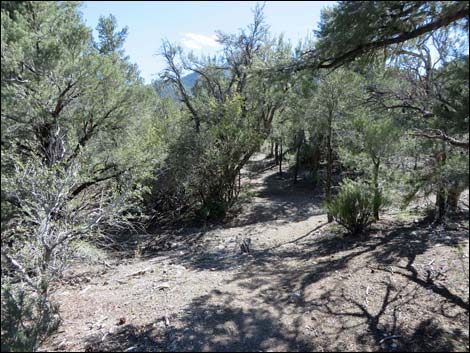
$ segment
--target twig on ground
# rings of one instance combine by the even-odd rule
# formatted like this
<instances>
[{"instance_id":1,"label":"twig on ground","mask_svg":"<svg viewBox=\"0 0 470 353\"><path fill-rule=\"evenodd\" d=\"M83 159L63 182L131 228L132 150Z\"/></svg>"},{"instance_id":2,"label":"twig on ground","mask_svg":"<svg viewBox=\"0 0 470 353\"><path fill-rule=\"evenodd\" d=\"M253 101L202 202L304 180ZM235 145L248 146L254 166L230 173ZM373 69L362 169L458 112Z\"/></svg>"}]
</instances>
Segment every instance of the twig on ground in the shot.
<instances>
[{"instance_id":1,"label":"twig on ground","mask_svg":"<svg viewBox=\"0 0 470 353\"><path fill-rule=\"evenodd\" d=\"M389 336L385 337L379 341L379 344L381 344L386 341L388 340L400 338L402 336L396 335L391 335L393 336Z\"/></svg>"}]
</instances>

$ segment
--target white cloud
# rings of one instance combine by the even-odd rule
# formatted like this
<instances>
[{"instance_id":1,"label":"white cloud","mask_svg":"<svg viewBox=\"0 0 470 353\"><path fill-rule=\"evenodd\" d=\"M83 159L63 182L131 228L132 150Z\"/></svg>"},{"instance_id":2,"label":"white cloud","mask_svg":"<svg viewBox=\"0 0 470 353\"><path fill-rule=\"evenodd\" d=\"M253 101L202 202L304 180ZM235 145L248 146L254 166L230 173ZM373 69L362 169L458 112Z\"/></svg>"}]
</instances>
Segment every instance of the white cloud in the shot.
<instances>
[{"instance_id":1,"label":"white cloud","mask_svg":"<svg viewBox=\"0 0 470 353\"><path fill-rule=\"evenodd\" d=\"M216 41L216 35L211 36L207 36L199 34L193 33L185 33L182 41L183 45L191 49L201 49L205 47L210 47L215 48L221 46Z\"/></svg>"}]
</instances>

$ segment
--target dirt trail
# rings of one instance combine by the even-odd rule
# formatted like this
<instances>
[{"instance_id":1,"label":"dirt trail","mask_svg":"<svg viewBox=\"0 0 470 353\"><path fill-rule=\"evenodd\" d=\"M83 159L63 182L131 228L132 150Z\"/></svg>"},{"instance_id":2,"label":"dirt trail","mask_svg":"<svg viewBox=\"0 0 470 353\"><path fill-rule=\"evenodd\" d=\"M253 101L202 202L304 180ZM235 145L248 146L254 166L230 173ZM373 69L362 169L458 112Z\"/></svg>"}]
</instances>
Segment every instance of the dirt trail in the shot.
<instances>
[{"instance_id":1,"label":"dirt trail","mask_svg":"<svg viewBox=\"0 0 470 353\"><path fill-rule=\"evenodd\" d=\"M254 197L244 207L240 215L225 226L197 232L198 242L191 247L183 246L143 259L109 260L109 265L76 265L69 275L77 278L76 283L64 285L55 295L61 307L62 325L59 332L43 345L43 350L132 351L314 351L349 350L381 351L416 350L468 350L468 283L463 269L468 267L468 230L462 229L447 231L411 221L397 224L385 220L377 225L368 239L360 242L353 239L343 238L335 225L326 225L326 216L321 207L322 197L303 184L292 186L288 178L279 178L275 169L258 156L244 173L244 182L251 182ZM251 254L240 253L240 241L251 238ZM456 250L455 244L461 244L463 251Z\"/></svg>"}]
</instances>

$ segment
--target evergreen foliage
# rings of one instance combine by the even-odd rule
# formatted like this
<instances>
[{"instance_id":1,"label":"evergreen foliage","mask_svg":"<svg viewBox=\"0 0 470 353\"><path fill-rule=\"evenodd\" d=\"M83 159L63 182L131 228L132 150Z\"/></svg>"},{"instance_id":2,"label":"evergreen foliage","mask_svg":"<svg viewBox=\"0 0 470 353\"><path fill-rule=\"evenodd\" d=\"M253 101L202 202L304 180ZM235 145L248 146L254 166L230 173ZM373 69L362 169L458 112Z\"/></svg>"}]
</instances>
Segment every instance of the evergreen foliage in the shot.
<instances>
[{"instance_id":1,"label":"evergreen foliage","mask_svg":"<svg viewBox=\"0 0 470 353\"><path fill-rule=\"evenodd\" d=\"M370 224L374 223L374 209L382 207L382 199L380 195L374 195L374 193L368 185L362 182L349 179L344 179L340 185L340 190L337 196L329 202L327 204L328 211L338 223L345 227L351 234L355 236L364 232Z\"/></svg>"},{"instance_id":2,"label":"evergreen foliage","mask_svg":"<svg viewBox=\"0 0 470 353\"><path fill-rule=\"evenodd\" d=\"M468 1L343 1L325 10L314 39L308 38L294 47L286 38L270 36L261 5L254 9L253 23L235 33L216 33L222 49L219 56L202 58L186 53L176 44L164 41L160 50L168 66L151 85L145 85L135 64L131 63L123 48L129 29L119 27L114 15L99 18L97 39L83 21L78 1L2 1L1 6L1 135L2 351L35 350L59 322L51 295L70 260L76 258L74 244L109 240L109 235L143 228L147 230L195 221L223 221L240 199L241 172L252 156L268 143L269 155L277 165L281 179L291 175L293 184L301 181L305 170L311 183L307 186L324 190L329 221L334 219L357 237L378 219L389 195L394 195L392 206L406 205L420 195L435 195L435 222L445 222L446 217L459 210L460 194L469 187L469 100Z\"/></svg>"}]
</instances>

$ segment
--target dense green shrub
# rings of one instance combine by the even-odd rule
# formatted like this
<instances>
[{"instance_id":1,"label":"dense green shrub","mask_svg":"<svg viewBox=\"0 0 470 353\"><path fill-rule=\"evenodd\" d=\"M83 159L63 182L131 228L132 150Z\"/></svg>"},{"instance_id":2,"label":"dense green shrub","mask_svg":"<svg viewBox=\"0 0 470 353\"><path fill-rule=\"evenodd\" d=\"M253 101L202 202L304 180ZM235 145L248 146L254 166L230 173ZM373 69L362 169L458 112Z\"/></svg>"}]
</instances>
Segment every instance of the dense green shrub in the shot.
<instances>
[{"instance_id":1,"label":"dense green shrub","mask_svg":"<svg viewBox=\"0 0 470 353\"><path fill-rule=\"evenodd\" d=\"M8 283L2 283L1 294L1 352L10 352L35 351L40 343L46 338L49 333L56 329L59 323L59 319L57 307L52 304L46 297L26 291L18 283L14 286Z\"/></svg>"},{"instance_id":2,"label":"dense green shrub","mask_svg":"<svg viewBox=\"0 0 470 353\"><path fill-rule=\"evenodd\" d=\"M375 202L379 207L383 205L383 200L382 196L375 196L371 187L367 184L349 179L345 179L341 184L341 188L337 196L330 202L326 204L329 212L337 222L343 226L353 235L361 234L368 226L374 222L374 218L373 211Z\"/></svg>"}]
</instances>

